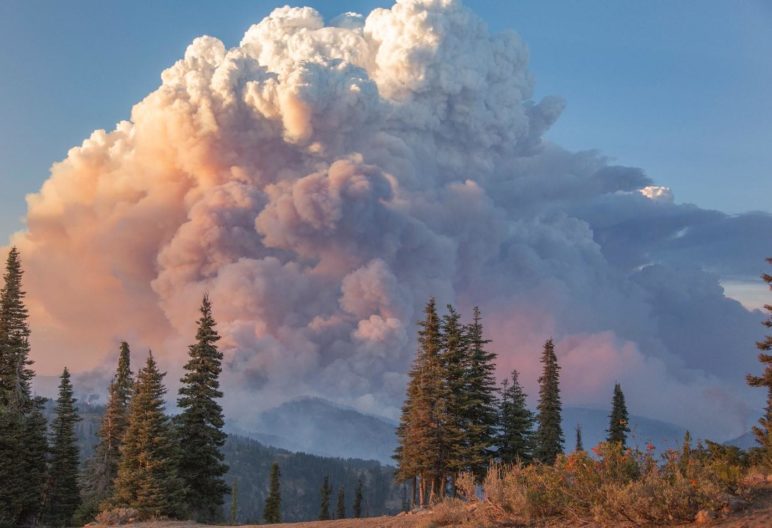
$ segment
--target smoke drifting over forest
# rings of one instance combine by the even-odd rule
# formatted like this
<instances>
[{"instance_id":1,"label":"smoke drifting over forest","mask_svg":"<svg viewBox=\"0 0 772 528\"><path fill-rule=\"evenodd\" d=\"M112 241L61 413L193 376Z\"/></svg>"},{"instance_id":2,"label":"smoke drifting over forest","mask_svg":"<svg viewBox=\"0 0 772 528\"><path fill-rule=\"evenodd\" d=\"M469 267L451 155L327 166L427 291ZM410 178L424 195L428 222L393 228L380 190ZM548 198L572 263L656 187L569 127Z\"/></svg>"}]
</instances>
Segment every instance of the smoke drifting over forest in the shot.
<instances>
[{"instance_id":1,"label":"smoke drifting over forest","mask_svg":"<svg viewBox=\"0 0 772 528\"><path fill-rule=\"evenodd\" d=\"M163 72L161 86L132 108L131 117L110 131L99 130L52 167L50 179L28 199L27 229L11 239L22 251L33 332L33 356L40 371L54 372L67 363L76 370L91 371L114 359L118 338L130 340L137 360L150 345L174 381L192 338L202 292L209 291L223 338L226 415L245 420L259 409L299 395L318 395L374 413L394 416L403 398L406 373L414 354L415 321L429 295L455 304L466 314L479 303L503 375L516 366L533 396L541 344L552 335L563 370L563 398L573 405L608 405L614 381L622 382L632 413L678 422L698 433L732 437L754 421L759 397L744 389L744 374L756 368L753 341L761 335L760 317L724 295L718 277L749 278L759 275L772 245L772 217L761 213L733 216L675 202L672 193L637 168L610 165L598 152L571 152L542 138L565 106L558 96L534 100L527 48L514 33L492 34L470 9L453 0L406 0L364 16L348 13L326 23L313 8L280 8L247 31L239 45L229 50L213 36L194 39L181 60Z\"/></svg>"}]
</instances>

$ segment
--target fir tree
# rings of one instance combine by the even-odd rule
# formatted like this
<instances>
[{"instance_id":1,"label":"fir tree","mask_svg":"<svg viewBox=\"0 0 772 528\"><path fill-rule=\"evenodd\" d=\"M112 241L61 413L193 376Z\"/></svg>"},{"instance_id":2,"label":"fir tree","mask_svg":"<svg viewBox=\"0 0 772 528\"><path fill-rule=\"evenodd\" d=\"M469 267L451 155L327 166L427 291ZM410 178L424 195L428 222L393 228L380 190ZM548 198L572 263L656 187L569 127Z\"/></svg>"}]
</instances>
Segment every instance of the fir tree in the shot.
<instances>
[{"instance_id":1,"label":"fir tree","mask_svg":"<svg viewBox=\"0 0 772 528\"><path fill-rule=\"evenodd\" d=\"M178 402L181 413L178 418L178 430L180 445L184 445L179 462L179 473L186 488L186 504L194 519L201 521L215 521L219 516L228 488L223 478L227 470L221 450L226 438L223 428L224 423L222 406L216 401L224 395L219 389L219 376L221 372L222 353L216 348L220 337L215 328L216 323L212 315L212 307L207 294L203 296L195 343L189 347L189 360L184 367L186 373L182 379Z\"/></svg>"},{"instance_id":2,"label":"fir tree","mask_svg":"<svg viewBox=\"0 0 772 528\"><path fill-rule=\"evenodd\" d=\"M164 374L159 371L153 356L149 353L146 365L138 373L129 409L129 419L121 449L121 457L114 486L113 502L115 506L136 508L144 517L157 517L162 516L177 517L183 513L183 484L178 476L175 462L177 453L169 421L165 414L163 397L166 391L162 382Z\"/></svg>"},{"instance_id":3,"label":"fir tree","mask_svg":"<svg viewBox=\"0 0 772 528\"><path fill-rule=\"evenodd\" d=\"M11 248L7 257L3 287L0 291L0 484L0 526L17 526L34 525L42 504L44 482L45 478L46 424L42 414L42 401L31 397L30 384L35 372L31 369L29 338L28 314L24 301L25 293L22 287L22 271L20 255L16 248Z\"/></svg>"},{"instance_id":4,"label":"fir tree","mask_svg":"<svg viewBox=\"0 0 772 528\"><path fill-rule=\"evenodd\" d=\"M519 383L517 370L513 370L511 377L511 386L506 378L502 384L502 390L499 417L498 455L501 461L508 464L518 462L527 463L531 461L533 456L533 432L534 418L532 412L527 408L526 395Z\"/></svg>"},{"instance_id":5,"label":"fir tree","mask_svg":"<svg viewBox=\"0 0 772 528\"><path fill-rule=\"evenodd\" d=\"M269 524L277 524L281 522L281 517L280 508L281 504L280 489L280 469L278 463L274 462L271 468L269 494L265 502L264 515L264 520Z\"/></svg>"},{"instance_id":6,"label":"fir tree","mask_svg":"<svg viewBox=\"0 0 772 528\"><path fill-rule=\"evenodd\" d=\"M493 450L496 440L496 428L497 420L496 397L495 364L496 354L485 349L491 341L484 338L481 314L479 308L474 307L472 323L465 327L469 346L469 363L466 378L466 396L467 458L467 465L479 481L483 478L493 456Z\"/></svg>"},{"instance_id":7,"label":"fir tree","mask_svg":"<svg viewBox=\"0 0 772 528\"><path fill-rule=\"evenodd\" d=\"M441 358L441 340L440 323L434 299L430 299L425 308L425 319L419 323L419 350L410 373L406 398L397 432L399 443L394 457L398 464L397 475L398 480L413 479L414 499L423 504L443 487L443 482L447 472L445 456L445 425L447 421L447 386L444 379L444 370Z\"/></svg>"},{"instance_id":8,"label":"fir tree","mask_svg":"<svg viewBox=\"0 0 772 528\"><path fill-rule=\"evenodd\" d=\"M321 495L320 509L319 520L330 520L330 501L332 490L328 477L324 477L324 480L320 491Z\"/></svg>"},{"instance_id":9,"label":"fir tree","mask_svg":"<svg viewBox=\"0 0 772 528\"><path fill-rule=\"evenodd\" d=\"M759 420L758 425L753 427L753 432L760 449L763 461L768 467L772 467L772 335L767 335L764 339L756 343L759 353L758 358L764 368L761 376L747 375L747 382L750 386L767 389L767 400L764 414ZM772 328L772 303L764 306L768 314L762 324L768 328ZM772 291L772 275L764 273L762 278ZM772 258L768 258L768 263L772 264Z\"/></svg>"},{"instance_id":10,"label":"fir tree","mask_svg":"<svg viewBox=\"0 0 772 528\"><path fill-rule=\"evenodd\" d=\"M619 383L616 383L614 387L612 406L612 410L609 416L609 428L607 431L608 435L607 439L609 443L619 443L622 447L626 447L626 441L627 433L630 432L629 425L629 419L624 396Z\"/></svg>"},{"instance_id":11,"label":"fir tree","mask_svg":"<svg viewBox=\"0 0 772 528\"><path fill-rule=\"evenodd\" d=\"M229 521L230 525L234 525L238 524L238 480L235 478L231 487L231 500Z\"/></svg>"},{"instance_id":12,"label":"fir tree","mask_svg":"<svg viewBox=\"0 0 772 528\"><path fill-rule=\"evenodd\" d=\"M553 464L557 456L563 452L563 444L564 440L561 422L561 404L559 386L559 367L554 350L553 342L550 338L545 344L541 360L543 367L542 376L538 379L540 387L537 420L538 427L536 434L536 457L541 463Z\"/></svg>"},{"instance_id":13,"label":"fir tree","mask_svg":"<svg viewBox=\"0 0 772 528\"><path fill-rule=\"evenodd\" d=\"M363 489L363 482L360 477L357 484L353 506L353 514L354 518L362 518Z\"/></svg>"},{"instance_id":14,"label":"fir tree","mask_svg":"<svg viewBox=\"0 0 772 528\"><path fill-rule=\"evenodd\" d=\"M15 247L10 250L7 258L3 289L0 292L0 404L15 412L24 413L29 412L32 403L30 386L34 373L31 369L32 362L29 358L30 347L29 342L30 330L28 324L28 312L24 303L25 293L22 288L22 278L23 272L19 253Z\"/></svg>"},{"instance_id":15,"label":"fir tree","mask_svg":"<svg viewBox=\"0 0 772 528\"><path fill-rule=\"evenodd\" d=\"M336 508L336 519L345 519L346 515L345 502L345 494L344 487L340 485L337 497Z\"/></svg>"},{"instance_id":16,"label":"fir tree","mask_svg":"<svg viewBox=\"0 0 772 528\"><path fill-rule=\"evenodd\" d=\"M584 452L582 437L582 429L581 424L577 424L576 427L576 437L575 452L578 453Z\"/></svg>"},{"instance_id":17,"label":"fir tree","mask_svg":"<svg viewBox=\"0 0 772 528\"><path fill-rule=\"evenodd\" d=\"M469 469L471 461L473 448L469 434L470 401L473 396L469 392L468 378L470 367L470 348L465 329L460 320L460 314L449 304L447 314L443 317L441 327L441 378L444 382L445 403L441 442L437 447L441 466L438 468L440 492L444 491L445 472L451 473L451 479L456 475Z\"/></svg>"},{"instance_id":18,"label":"fir tree","mask_svg":"<svg viewBox=\"0 0 772 528\"><path fill-rule=\"evenodd\" d=\"M80 498L78 485L79 451L76 442L75 425L80 419L78 415L69 372L66 367L61 376L52 429L50 471L47 485L45 510L44 519L46 524L53 526L71 526L72 518L80 503Z\"/></svg>"},{"instance_id":19,"label":"fir tree","mask_svg":"<svg viewBox=\"0 0 772 528\"><path fill-rule=\"evenodd\" d=\"M133 378L130 366L130 349L126 342L120 343L118 366L108 391L108 401L98 434L99 440L93 456L88 462L85 474L84 495L92 510L97 510L100 503L108 499L112 495L113 483L117 475L120 456L120 449L123 437L127 428L129 404L133 387Z\"/></svg>"}]
</instances>

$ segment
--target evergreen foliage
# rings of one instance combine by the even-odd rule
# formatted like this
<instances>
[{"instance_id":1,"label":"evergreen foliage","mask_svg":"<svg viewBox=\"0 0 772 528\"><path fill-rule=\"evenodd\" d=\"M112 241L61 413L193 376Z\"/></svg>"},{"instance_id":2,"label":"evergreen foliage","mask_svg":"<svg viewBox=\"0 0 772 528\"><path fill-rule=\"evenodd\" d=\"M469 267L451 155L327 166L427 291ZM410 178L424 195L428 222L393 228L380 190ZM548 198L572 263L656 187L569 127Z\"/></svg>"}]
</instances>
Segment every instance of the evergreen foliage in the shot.
<instances>
[{"instance_id":1,"label":"evergreen foliage","mask_svg":"<svg viewBox=\"0 0 772 528\"><path fill-rule=\"evenodd\" d=\"M281 523L281 518L280 475L281 477L280 470L278 463L274 462L271 468L269 494L265 502L264 515L264 520L268 523Z\"/></svg>"},{"instance_id":2,"label":"evergreen foliage","mask_svg":"<svg viewBox=\"0 0 772 528\"><path fill-rule=\"evenodd\" d=\"M138 373L129 409L129 419L121 449L121 457L115 482L112 502L115 506L136 508L145 518L165 516L176 517L183 513L183 484L177 473L176 462L177 454L169 420L165 414L163 397L166 391L162 382L164 374L159 371L153 356L149 353L146 364Z\"/></svg>"},{"instance_id":3,"label":"evergreen foliage","mask_svg":"<svg viewBox=\"0 0 772 528\"><path fill-rule=\"evenodd\" d=\"M442 318L440 334L441 351L439 355L441 366L440 380L446 385L442 387L445 403L440 423L443 433L437 444L437 461L436 476L439 480L440 494L443 490L446 472L453 476L469 469L470 456L472 447L469 432L469 422L470 400L468 378L470 363L470 355L469 341L460 319L460 314L449 304L446 315Z\"/></svg>"},{"instance_id":4,"label":"evergreen foliage","mask_svg":"<svg viewBox=\"0 0 772 528\"><path fill-rule=\"evenodd\" d=\"M576 437L575 452L579 453L584 452L584 450L582 438L582 429L581 424L577 424L576 427Z\"/></svg>"},{"instance_id":5,"label":"evergreen foliage","mask_svg":"<svg viewBox=\"0 0 772 528\"><path fill-rule=\"evenodd\" d=\"M44 523L50 526L71 526L73 516L80 504L80 497L78 485L79 453L76 443L75 425L79 420L69 372L66 367L61 376L58 395L52 429L50 467L46 491L46 500L44 514Z\"/></svg>"},{"instance_id":6,"label":"evergreen foliage","mask_svg":"<svg viewBox=\"0 0 772 528\"><path fill-rule=\"evenodd\" d=\"M495 364L496 354L485 349L491 341L484 338L482 318L479 308L474 307L472 321L466 328L466 337L469 349L469 358L466 376L466 402L465 409L467 436L466 467L480 480L484 477L494 453L494 446L496 442L496 426L497 422Z\"/></svg>"},{"instance_id":7,"label":"evergreen foliage","mask_svg":"<svg viewBox=\"0 0 772 528\"><path fill-rule=\"evenodd\" d=\"M231 503L230 508L229 523L232 525L236 525L238 522L238 479L234 479L231 488Z\"/></svg>"},{"instance_id":8,"label":"evergreen foliage","mask_svg":"<svg viewBox=\"0 0 772 528\"><path fill-rule=\"evenodd\" d=\"M332 490L331 485L329 481L329 477L325 476L323 482L320 492L321 492L320 511L319 516L319 520L330 520L330 501Z\"/></svg>"},{"instance_id":9,"label":"evergreen foliage","mask_svg":"<svg viewBox=\"0 0 772 528\"><path fill-rule=\"evenodd\" d=\"M444 379L444 370L441 355L441 343L440 320L437 314L435 299L430 299L425 308L423 321L419 321L419 349L411 371L407 389L407 394L397 432L399 444L395 453L395 459L398 465L396 475L399 480L413 480L419 503L424 504L444 486L446 453L445 426L447 422L447 386Z\"/></svg>"},{"instance_id":10,"label":"evergreen foliage","mask_svg":"<svg viewBox=\"0 0 772 528\"><path fill-rule=\"evenodd\" d=\"M511 377L511 384L505 379L502 383L502 389L499 416L498 456L501 461L508 464L518 462L529 463L533 457L533 433L534 417L532 412L527 407L525 394L519 382L519 376L517 370L513 370Z\"/></svg>"},{"instance_id":11,"label":"evergreen foliage","mask_svg":"<svg viewBox=\"0 0 772 528\"><path fill-rule=\"evenodd\" d=\"M552 339L548 339L545 344L541 360L544 369L538 380L540 388L537 410L536 454L536 459L547 464L553 464L557 456L563 452L564 437L561 425L561 413L562 409L559 386L559 373L560 367L557 362Z\"/></svg>"},{"instance_id":12,"label":"evergreen foliage","mask_svg":"<svg viewBox=\"0 0 772 528\"><path fill-rule=\"evenodd\" d=\"M363 489L363 483L361 477L357 483L353 505L353 518L362 518Z\"/></svg>"},{"instance_id":13,"label":"evergreen foliage","mask_svg":"<svg viewBox=\"0 0 772 528\"><path fill-rule=\"evenodd\" d=\"M346 519L345 496L345 491L343 486L340 486L338 492L336 506L336 519Z\"/></svg>"},{"instance_id":14,"label":"evergreen foliage","mask_svg":"<svg viewBox=\"0 0 772 528\"><path fill-rule=\"evenodd\" d=\"M22 269L19 251L14 247L8 253L0 298L0 527L11 526L30 526L35 525L42 506L46 467L46 422L42 412L43 400L31 397L30 383L35 373L31 368L29 337L28 314L24 301L25 293L22 287Z\"/></svg>"},{"instance_id":15,"label":"evergreen foliage","mask_svg":"<svg viewBox=\"0 0 772 528\"><path fill-rule=\"evenodd\" d=\"M753 433L760 448L761 458L768 467L772 467L772 334L767 336L756 344L759 351L758 358L764 369L760 376L748 375L747 382L750 386L767 389L767 398L765 410L757 425L753 427ZM768 328L772 328L772 304L766 304L764 307L768 314L762 324ZM772 291L772 275L764 273L762 278ZM772 258L768 258L768 263L772 265Z\"/></svg>"},{"instance_id":16,"label":"evergreen foliage","mask_svg":"<svg viewBox=\"0 0 772 528\"><path fill-rule=\"evenodd\" d=\"M622 447L626 447L626 441L627 433L630 432L629 425L629 418L624 396L619 383L616 383L614 387L612 405L612 410L609 416L609 427L607 431L608 435L607 440L611 443L619 443Z\"/></svg>"},{"instance_id":17,"label":"evergreen foliage","mask_svg":"<svg viewBox=\"0 0 772 528\"><path fill-rule=\"evenodd\" d=\"M133 387L133 377L130 366L130 352L129 345L125 342L120 343L118 366L108 390L108 402L103 416L98 434L99 440L92 457L88 461L84 477L84 493L85 501L95 510L112 495L113 483L117 475L120 456L121 443L128 424L128 413L131 394Z\"/></svg>"},{"instance_id":18,"label":"evergreen foliage","mask_svg":"<svg viewBox=\"0 0 772 528\"><path fill-rule=\"evenodd\" d=\"M178 418L178 440L184 447L180 454L179 465L179 474L185 485L185 504L194 519L200 521L215 521L220 517L224 496L229 490L223 478L228 469L224 462L221 450L226 438L223 428L224 423L222 406L216 401L224 395L219 389L219 376L221 372L222 354L216 346L220 337L216 330L209 297L205 294L200 310L201 314L196 335L196 343L189 347L189 359L184 368L186 372L181 381L178 403L181 413Z\"/></svg>"}]
</instances>

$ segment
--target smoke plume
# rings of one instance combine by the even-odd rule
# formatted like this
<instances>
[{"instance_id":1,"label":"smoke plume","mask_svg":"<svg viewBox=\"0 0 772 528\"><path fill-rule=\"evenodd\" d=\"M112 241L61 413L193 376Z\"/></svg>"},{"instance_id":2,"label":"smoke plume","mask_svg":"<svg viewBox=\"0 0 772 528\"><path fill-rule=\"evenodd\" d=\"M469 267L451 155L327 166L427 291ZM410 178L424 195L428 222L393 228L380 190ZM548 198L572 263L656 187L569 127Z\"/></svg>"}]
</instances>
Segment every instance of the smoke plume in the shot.
<instances>
[{"instance_id":1,"label":"smoke plume","mask_svg":"<svg viewBox=\"0 0 772 528\"><path fill-rule=\"evenodd\" d=\"M115 357L117 339L130 340L137 358L150 345L175 379L191 341L202 292L209 291L224 340L226 414L246 421L257 410L303 394L318 395L374 413L395 416L403 397L407 371L415 351L415 322L429 296L458 305L466 315L478 303L499 360L499 375L517 367L533 396L542 342L554 336L563 371L564 400L573 404L607 405L615 380L623 384L632 413L679 422L700 434L730 436L747 428L761 402L744 387L743 375L755 368L754 340L761 334L760 317L724 295L718 278L758 276L772 243L772 217L762 213L733 216L675 202L670 189L657 185L639 169L612 165L598 152L570 152L543 138L565 105L559 97L534 100L527 48L514 32L492 34L475 14L455 0L399 0L391 9L377 9L366 16L348 13L326 23L314 9L281 7L247 30L239 46L229 49L209 35L193 40L180 60L162 73L160 86L133 107L130 118L109 131L98 130L51 168L50 179L28 199L27 229L12 238L24 257L38 371L55 372L65 363L82 371L102 368Z\"/></svg>"}]
</instances>

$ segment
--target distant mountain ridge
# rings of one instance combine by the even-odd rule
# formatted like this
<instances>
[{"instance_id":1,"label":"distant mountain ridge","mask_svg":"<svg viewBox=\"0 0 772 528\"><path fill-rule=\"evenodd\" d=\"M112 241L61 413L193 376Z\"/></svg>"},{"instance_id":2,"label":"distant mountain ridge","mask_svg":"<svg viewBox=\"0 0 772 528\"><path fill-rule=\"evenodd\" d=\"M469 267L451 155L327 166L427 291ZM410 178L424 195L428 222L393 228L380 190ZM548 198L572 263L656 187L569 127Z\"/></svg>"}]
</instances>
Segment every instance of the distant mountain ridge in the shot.
<instances>
[{"instance_id":1,"label":"distant mountain ridge","mask_svg":"<svg viewBox=\"0 0 772 528\"><path fill-rule=\"evenodd\" d=\"M264 412L251 424L231 429L235 433L249 437L271 446L323 456L348 457L377 460L385 464L393 464L392 455L397 445L396 423L384 418L365 414L320 398L302 397L285 403ZM584 447L588 449L605 439L608 425L608 410L568 407L563 407L562 420L566 451L572 451L575 446L575 427L581 423ZM643 449L650 441L660 450L680 446L685 432L684 428L670 423L633 415L630 419L629 445Z\"/></svg>"}]
</instances>

